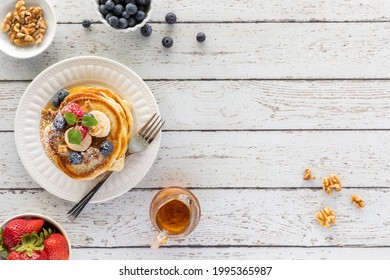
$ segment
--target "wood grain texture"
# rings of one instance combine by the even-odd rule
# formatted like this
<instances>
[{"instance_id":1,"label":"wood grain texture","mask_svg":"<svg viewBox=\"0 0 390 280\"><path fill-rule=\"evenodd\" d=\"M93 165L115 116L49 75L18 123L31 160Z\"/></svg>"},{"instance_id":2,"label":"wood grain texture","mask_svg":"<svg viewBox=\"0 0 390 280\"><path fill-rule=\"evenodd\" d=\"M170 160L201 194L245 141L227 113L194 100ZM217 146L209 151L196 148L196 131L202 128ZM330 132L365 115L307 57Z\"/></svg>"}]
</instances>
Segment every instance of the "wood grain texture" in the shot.
<instances>
[{"instance_id":1,"label":"wood grain texture","mask_svg":"<svg viewBox=\"0 0 390 280\"><path fill-rule=\"evenodd\" d=\"M224 260L232 259L253 260L270 260L277 259L300 260L387 260L390 253L390 249L385 247L375 248L347 248L327 247L323 248L277 247L257 247L253 248L233 247L228 248L212 247L199 248L189 247L180 248L174 247L162 247L158 250L152 250L148 248L117 248L113 249L99 248L74 248L72 252L73 259L78 260L93 260L97 259L104 260L136 260L140 259L157 260L199 259Z\"/></svg>"},{"instance_id":2,"label":"wood grain texture","mask_svg":"<svg viewBox=\"0 0 390 280\"><path fill-rule=\"evenodd\" d=\"M270 129L274 130L297 129L390 129L390 80L356 81L231 81L151 81L146 82L157 100L162 115L166 121L165 130L249 130ZM0 129L8 131L13 129L16 108L23 93L30 82L0 82Z\"/></svg>"},{"instance_id":3,"label":"wood grain texture","mask_svg":"<svg viewBox=\"0 0 390 280\"><path fill-rule=\"evenodd\" d=\"M390 131L312 131L302 132L298 131L290 132L268 131L264 132L163 132L161 147L154 165L138 186L140 188L157 188L172 184L182 184L194 188L278 188L321 187L320 180L307 182L302 179L305 167L310 167L315 175L319 178L335 173L339 175L345 187L389 187L390 181L388 156L390 149L389 143ZM38 188L37 184L33 182L18 158L12 133L3 133L0 139L0 146L8 148L0 150L0 173L2 177L1 188Z\"/></svg>"},{"instance_id":4,"label":"wood grain texture","mask_svg":"<svg viewBox=\"0 0 390 280\"><path fill-rule=\"evenodd\" d=\"M201 2L193 0L179 0L173 1L155 0L155 9L152 15L152 21L163 22L167 12L174 11L178 17L178 22L226 22L279 21L287 22L296 21L383 21L390 20L389 12L390 8L390 3L385 0L356 0L352 1L340 0L312 0L288 1L284 0L262 1L245 0L228 2L220 0L208 2L206 5ZM57 14L58 22L80 22L85 18L96 20L98 19L92 8L92 0L75 2L71 0L50 0Z\"/></svg>"},{"instance_id":5,"label":"wood grain texture","mask_svg":"<svg viewBox=\"0 0 390 280\"><path fill-rule=\"evenodd\" d=\"M129 33L124 39L117 33L112 32L103 25L95 25L92 31L87 30L80 25L70 24L62 24L58 26L54 42L44 54L29 60L29 64L24 60L11 59L4 54L0 54L1 80L21 80L32 79L47 67L63 59L80 55L94 55L112 58L128 66L145 79L310 79L319 78L323 79L340 78L390 78L390 66L387 62L390 58L389 46L390 40L390 23L335 23L293 24L273 23L269 24L237 23L233 24L181 24L172 28L164 24L155 24L153 36L146 38L139 33ZM175 41L172 48L165 50L160 41L167 35L171 35ZM200 45L195 39L196 34L203 30L207 30L208 41Z\"/></svg>"},{"instance_id":6,"label":"wood grain texture","mask_svg":"<svg viewBox=\"0 0 390 280\"><path fill-rule=\"evenodd\" d=\"M269 190L265 189L251 190L241 190L235 189L227 190L199 189L193 190L200 202L202 210L202 218L196 230L186 237L169 241L168 246L243 246L351 246L356 247L387 246L390 241L390 217L388 213L388 202L390 198L390 189L345 189L336 195L330 196L319 189L303 189ZM8 210L0 213L0 220L4 220L14 214L32 211L49 215L62 224L69 236L73 247L116 247L149 246L155 234L149 218L149 206L156 190L133 190L118 198L106 203L89 205L75 223L68 222L65 214L73 204L56 198L42 190L0 190L3 208ZM315 219L315 213L325 206L331 207L336 214L337 224L330 229L324 229ZM358 209L351 202L351 196L355 192L365 199L367 206L363 209Z\"/></svg>"}]
</instances>

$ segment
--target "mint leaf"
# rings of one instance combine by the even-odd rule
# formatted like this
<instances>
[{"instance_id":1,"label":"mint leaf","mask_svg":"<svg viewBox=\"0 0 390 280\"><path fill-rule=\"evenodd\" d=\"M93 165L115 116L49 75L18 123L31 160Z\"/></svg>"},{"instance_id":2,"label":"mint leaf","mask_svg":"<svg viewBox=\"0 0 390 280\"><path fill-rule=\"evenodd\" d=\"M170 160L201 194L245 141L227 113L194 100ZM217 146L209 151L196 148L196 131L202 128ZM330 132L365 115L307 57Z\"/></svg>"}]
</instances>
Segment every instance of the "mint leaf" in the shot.
<instances>
[{"instance_id":1,"label":"mint leaf","mask_svg":"<svg viewBox=\"0 0 390 280\"><path fill-rule=\"evenodd\" d=\"M92 127L97 125L98 123L98 122L95 117L86 115L85 114L82 118L82 125L86 127Z\"/></svg>"},{"instance_id":2,"label":"mint leaf","mask_svg":"<svg viewBox=\"0 0 390 280\"><path fill-rule=\"evenodd\" d=\"M70 129L68 133L68 139L69 143L75 144L79 146L82 140L82 134L80 130L72 129Z\"/></svg>"},{"instance_id":3,"label":"mint leaf","mask_svg":"<svg viewBox=\"0 0 390 280\"><path fill-rule=\"evenodd\" d=\"M67 124L72 125L76 124L77 120L77 116L75 114L67 112L65 112L64 117L67 123Z\"/></svg>"}]
</instances>

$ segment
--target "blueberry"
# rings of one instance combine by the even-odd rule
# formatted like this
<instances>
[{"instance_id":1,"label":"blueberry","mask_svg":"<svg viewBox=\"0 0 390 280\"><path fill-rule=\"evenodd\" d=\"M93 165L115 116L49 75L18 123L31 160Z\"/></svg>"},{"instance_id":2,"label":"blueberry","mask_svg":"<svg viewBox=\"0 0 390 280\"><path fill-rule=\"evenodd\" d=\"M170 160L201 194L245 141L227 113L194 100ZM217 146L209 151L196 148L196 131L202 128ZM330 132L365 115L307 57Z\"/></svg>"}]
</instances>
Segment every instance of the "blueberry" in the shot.
<instances>
[{"instance_id":1,"label":"blueberry","mask_svg":"<svg viewBox=\"0 0 390 280\"><path fill-rule=\"evenodd\" d=\"M82 26L86 28L89 28L91 25L91 21L88 19L84 19L82 22Z\"/></svg>"},{"instance_id":2,"label":"blueberry","mask_svg":"<svg viewBox=\"0 0 390 280\"><path fill-rule=\"evenodd\" d=\"M169 24L173 24L175 23L177 19L176 15L172 12L168 12L170 13L167 13L165 17L165 21Z\"/></svg>"},{"instance_id":3,"label":"blueberry","mask_svg":"<svg viewBox=\"0 0 390 280\"><path fill-rule=\"evenodd\" d=\"M108 0L105 4L105 6L108 11L112 11L114 9L115 5L115 4L112 0Z\"/></svg>"},{"instance_id":4,"label":"blueberry","mask_svg":"<svg viewBox=\"0 0 390 280\"><path fill-rule=\"evenodd\" d=\"M131 15L133 15L137 13L138 9L136 5L132 3L130 3L126 5L126 11Z\"/></svg>"},{"instance_id":5,"label":"blueberry","mask_svg":"<svg viewBox=\"0 0 390 280\"><path fill-rule=\"evenodd\" d=\"M128 20L128 27L133 27L137 24L136 20L132 17L131 16Z\"/></svg>"},{"instance_id":6,"label":"blueberry","mask_svg":"<svg viewBox=\"0 0 390 280\"><path fill-rule=\"evenodd\" d=\"M113 16L109 18L108 22L112 27L117 28L119 23L119 21L118 17L114 16Z\"/></svg>"},{"instance_id":7,"label":"blueberry","mask_svg":"<svg viewBox=\"0 0 390 280\"><path fill-rule=\"evenodd\" d=\"M68 159L69 162L74 165L77 165L81 163L83 159L83 157L80 152L78 152L72 151L69 156Z\"/></svg>"},{"instance_id":8,"label":"blueberry","mask_svg":"<svg viewBox=\"0 0 390 280\"><path fill-rule=\"evenodd\" d=\"M204 42L206 38L206 36L203 32L199 32L196 37L196 40L199 42Z\"/></svg>"},{"instance_id":9,"label":"blueberry","mask_svg":"<svg viewBox=\"0 0 390 280\"><path fill-rule=\"evenodd\" d=\"M103 15L109 14L108 13L109 11L107 9L105 5L100 5L99 8L100 13Z\"/></svg>"},{"instance_id":10,"label":"blueberry","mask_svg":"<svg viewBox=\"0 0 390 280\"><path fill-rule=\"evenodd\" d=\"M129 19L130 18L130 14L126 11L125 10L122 14L122 18Z\"/></svg>"},{"instance_id":11,"label":"blueberry","mask_svg":"<svg viewBox=\"0 0 390 280\"><path fill-rule=\"evenodd\" d=\"M105 16L107 17L105 17L107 21L108 21L110 17L114 16L114 14L110 12Z\"/></svg>"},{"instance_id":12,"label":"blueberry","mask_svg":"<svg viewBox=\"0 0 390 280\"><path fill-rule=\"evenodd\" d=\"M114 14L117 16L121 16L124 10L124 7L122 5L118 4L117 6L116 4L113 10Z\"/></svg>"},{"instance_id":13,"label":"blueberry","mask_svg":"<svg viewBox=\"0 0 390 280\"><path fill-rule=\"evenodd\" d=\"M118 27L122 29L123 29L127 28L128 24L127 20L124 18L120 18L118 23Z\"/></svg>"},{"instance_id":14,"label":"blueberry","mask_svg":"<svg viewBox=\"0 0 390 280\"><path fill-rule=\"evenodd\" d=\"M105 4L107 1L108 0L100 0L100 4Z\"/></svg>"},{"instance_id":15,"label":"blueberry","mask_svg":"<svg viewBox=\"0 0 390 280\"><path fill-rule=\"evenodd\" d=\"M57 95L61 103L69 94L69 92L67 90L64 89L60 90L57 94Z\"/></svg>"},{"instance_id":16,"label":"blueberry","mask_svg":"<svg viewBox=\"0 0 390 280\"><path fill-rule=\"evenodd\" d=\"M125 0L125 5L130 4L128 3L136 4L137 1L135 0Z\"/></svg>"},{"instance_id":17,"label":"blueberry","mask_svg":"<svg viewBox=\"0 0 390 280\"><path fill-rule=\"evenodd\" d=\"M143 26L140 31L141 31L141 33L143 36L148 37L152 34L152 30L153 30L151 26L148 24L147 24Z\"/></svg>"},{"instance_id":18,"label":"blueberry","mask_svg":"<svg viewBox=\"0 0 390 280\"><path fill-rule=\"evenodd\" d=\"M52 105L57 108L60 107L61 103L61 102L58 97L59 96L54 96L56 97L53 97L52 101Z\"/></svg>"},{"instance_id":19,"label":"blueberry","mask_svg":"<svg viewBox=\"0 0 390 280\"><path fill-rule=\"evenodd\" d=\"M151 0L137 0L137 4L139 5L146 6L150 4L151 2Z\"/></svg>"},{"instance_id":20,"label":"blueberry","mask_svg":"<svg viewBox=\"0 0 390 280\"><path fill-rule=\"evenodd\" d=\"M140 22L146 18L146 14L142 11L138 11L135 16L135 19L139 22Z\"/></svg>"},{"instance_id":21,"label":"blueberry","mask_svg":"<svg viewBox=\"0 0 390 280\"><path fill-rule=\"evenodd\" d=\"M171 37L167 36L163 38L162 43L164 47L168 48L172 47L173 43L173 39Z\"/></svg>"},{"instance_id":22,"label":"blueberry","mask_svg":"<svg viewBox=\"0 0 390 280\"><path fill-rule=\"evenodd\" d=\"M100 145L99 150L102 155L106 156L110 155L113 151L113 147L114 149L112 142L108 141L105 141Z\"/></svg>"},{"instance_id":23,"label":"blueberry","mask_svg":"<svg viewBox=\"0 0 390 280\"><path fill-rule=\"evenodd\" d=\"M54 128L58 130L64 130L66 126L66 122L64 117L61 115L59 115L54 119L53 124Z\"/></svg>"}]
</instances>

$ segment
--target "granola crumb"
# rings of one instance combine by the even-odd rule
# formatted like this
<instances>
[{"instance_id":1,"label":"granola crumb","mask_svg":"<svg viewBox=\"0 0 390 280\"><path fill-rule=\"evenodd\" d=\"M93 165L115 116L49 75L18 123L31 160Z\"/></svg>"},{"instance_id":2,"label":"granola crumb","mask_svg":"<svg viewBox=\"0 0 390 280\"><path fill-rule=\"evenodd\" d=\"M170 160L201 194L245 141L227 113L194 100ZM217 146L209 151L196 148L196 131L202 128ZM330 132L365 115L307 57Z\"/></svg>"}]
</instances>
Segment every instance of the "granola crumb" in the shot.
<instances>
[{"instance_id":1,"label":"granola crumb","mask_svg":"<svg viewBox=\"0 0 390 280\"><path fill-rule=\"evenodd\" d=\"M310 168L306 168L305 171L305 173L303 177L304 180L315 180L316 178L317 177L313 175L311 170Z\"/></svg>"}]
</instances>

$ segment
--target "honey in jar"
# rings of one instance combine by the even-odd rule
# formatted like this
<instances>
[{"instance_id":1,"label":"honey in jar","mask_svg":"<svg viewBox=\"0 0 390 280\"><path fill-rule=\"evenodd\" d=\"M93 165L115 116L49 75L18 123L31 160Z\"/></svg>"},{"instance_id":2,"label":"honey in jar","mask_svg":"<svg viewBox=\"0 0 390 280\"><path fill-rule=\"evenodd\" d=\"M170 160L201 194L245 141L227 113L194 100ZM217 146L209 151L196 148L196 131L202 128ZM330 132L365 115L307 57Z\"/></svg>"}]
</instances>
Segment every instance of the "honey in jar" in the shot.
<instances>
[{"instance_id":1,"label":"honey in jar","mask_svg":"<svg viewBox=\"0 0 390 280\"><path fill-rule=\"evenodd\" d=\"M156 218L157 225L163 230L173 235L182 233L186 230L190 223L191 215L190 210L187 205L182 202L178 200L174 199L166 203L160 207L157 213Z\"/></svg>"}]
</instances>

